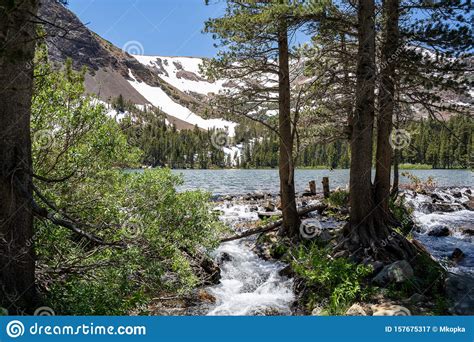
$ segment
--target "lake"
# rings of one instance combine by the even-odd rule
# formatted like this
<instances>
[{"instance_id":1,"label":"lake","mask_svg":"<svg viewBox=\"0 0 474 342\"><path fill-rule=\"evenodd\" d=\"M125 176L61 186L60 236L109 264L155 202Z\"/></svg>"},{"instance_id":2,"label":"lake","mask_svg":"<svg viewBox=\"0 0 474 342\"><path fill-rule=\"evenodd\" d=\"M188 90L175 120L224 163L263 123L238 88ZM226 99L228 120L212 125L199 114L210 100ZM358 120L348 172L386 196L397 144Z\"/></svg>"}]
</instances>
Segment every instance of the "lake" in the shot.
<instances>
[{"instance_id":1,"label":"lake","mask_svg":"<svg viewBox=\"0 0 474 342\"><path fill-rule=\"evenodd\" d=\"M279 193L279 183L278 170L274 169L226 169L222 170L173 170L173 174L181 174L184 179L184 184L178 189L182 191L185 190L200 189L208 191L215 195L232 194L230 195L243 194L254 192ZM313 170L305 169L303 170L296 170L295 174L296 192L303 192L307 187L309 181L316 180L318 193L322 191L322 187L321 182L323 177L329 177L331 188L344 187L349 184L349 170L345 169L329 170ZM402 170L401 172L408 172L425 181L430 175L435 181L437 186L443 187L448 186L473 186L474 181L473 172L469 170ZM400 183L405 184L411 183L407 178L401 176Z\"/></svg>"}]
</instances>

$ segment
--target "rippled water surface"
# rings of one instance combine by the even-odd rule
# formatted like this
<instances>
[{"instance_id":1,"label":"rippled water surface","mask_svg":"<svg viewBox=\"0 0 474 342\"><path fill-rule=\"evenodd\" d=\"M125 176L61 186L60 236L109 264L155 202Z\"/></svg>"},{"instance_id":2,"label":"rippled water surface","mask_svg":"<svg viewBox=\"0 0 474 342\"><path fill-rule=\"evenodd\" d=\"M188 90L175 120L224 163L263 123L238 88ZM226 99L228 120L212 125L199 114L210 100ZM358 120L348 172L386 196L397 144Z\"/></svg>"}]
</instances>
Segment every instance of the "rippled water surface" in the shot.
<instances>
[{"instance_id":1,"label":"rippled water surface","mask_svg":"<svg viewBox=\"0 0 474 342\"><path fill-rule=\"evenodd\" d=\"M172 170L176 174L182 174L184 178L184 184L179 190L200 189L208 191L215 195L232 194L242 194L258 191L272 193L277 193L279 188L279 183L278 170L245 170L241 169L235 170ZM309 181L316 180L318 191L322 190L321 181L323 177L329 177L332 188L348 186L349 178L349 170L296 170L295 175L296 191L301 192L306 189ZM401 172L408 172L425 181L430 175L435 181L438 186L472 186L474 182L473 172L466 170L404 170ZM401 176L401 183L410 183L407 178Z\"/></svg>"}]
</instances>

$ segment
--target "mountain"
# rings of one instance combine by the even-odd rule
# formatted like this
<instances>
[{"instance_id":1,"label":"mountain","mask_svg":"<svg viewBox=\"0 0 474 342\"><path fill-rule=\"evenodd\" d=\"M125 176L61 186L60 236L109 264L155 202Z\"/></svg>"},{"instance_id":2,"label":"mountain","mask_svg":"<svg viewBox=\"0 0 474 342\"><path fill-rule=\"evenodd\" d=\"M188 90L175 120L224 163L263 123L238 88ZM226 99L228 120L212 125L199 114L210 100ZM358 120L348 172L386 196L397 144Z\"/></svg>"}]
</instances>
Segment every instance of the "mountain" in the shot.
<instances>
[{"instance_id":1,"label":"mountain","mask_svg":"<svg viewBox=\"0 0 474 342\"><path fill-rule=\"evenodd\" d=\"M179 129L192 129L195 125L202 129L218 128L227 130L230 136L234 134L235 123L217 118L206 118L206 103L209 93L216 93L226 85L224 81L209 82L198 71L203 59L188 57L134 56L125 51L129 49L125 45L123 50L102 38L90 30L66 7L54 0L41 0L39 15L44 24L50 60L59 66L63 65L66 59L70 58L75 69L87 68L85 84L88 93L95 94L102 100L109 103L121 94L125 100L140 106L153 106L158 108L167 115L167 120ZM136 42L131 42L133 51L133 44L140 44Z\"/></svg>"},{"instance_id":2,"label":"mountain","mask_svg":"<svg viewBox=\"0 0 474 342\"><path fill-rule=\"evenodd\" d=\"M72 59L74 68L78 70L86 66L88 70L85 81L86 89L89 93L98 95L101 100L109 103L121 95L127 101L140 106L152 106L158 108L167 116L167 120L179 129L191 129L197 126L202 129L218 128L227 130L231 137L234 133L236 123L218 118L208 118L207 104L211 94L227 88L232 89L232 83L221 80L210 82L199 72L199 66L204 59L192 57L142 56L143 48L139 42L128 42L122 49L115 46L87 28L75 14L56 0L41 0L39 16L43 21L47 36L46 40L51 61L62 66L67 58ZM472 106L472 96L464 97L444 91L441 95L444 103L462 106ZM427 117L429 114L422 106L411 106L416 117ZM443 119L450 118L452 112L441 112ZM126 51L138 53L133 55ZM275 114L267 111L267 115Z\"/></svg>"}]
</instances>

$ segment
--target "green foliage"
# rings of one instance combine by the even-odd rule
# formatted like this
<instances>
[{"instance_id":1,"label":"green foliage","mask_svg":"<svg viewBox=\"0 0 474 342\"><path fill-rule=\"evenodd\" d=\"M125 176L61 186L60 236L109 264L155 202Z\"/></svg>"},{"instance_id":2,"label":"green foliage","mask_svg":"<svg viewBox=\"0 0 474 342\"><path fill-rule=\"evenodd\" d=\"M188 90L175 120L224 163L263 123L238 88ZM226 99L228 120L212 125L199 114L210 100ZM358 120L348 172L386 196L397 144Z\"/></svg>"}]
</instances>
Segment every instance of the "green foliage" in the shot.
<instances>
[{"instance_id":1,"label":"green foliage","mask_svg":"<svg viewBox=\"0 0 474 342\"><path fill-rule=\"evenodd\" d=\"M448 305L445 294L444 283L445 285L446 272L429 254L423 253L419 253L411 264L414 265L414 272L416 276L409 281L399 284L393 283L387 288L389 297L395 300L404 300L411 297L414 293L422 293L427 296L433 298L436 304L436 305L434 314L447 314Z\"/></svg>"},{"instance_id":2,"label":"green foliage","mask_svg":"<svg viewBox=\"0 0 474 342\"><path fill-rule=\"evenodd\" d=\"M78 228L113 246L103 245L45 219L35 219L34 241L38 258L38 279L47 303L59 314L125 314L142 306L162 291L181 293L189 291L199 283L195 259L216 247L222 227L211 210L209 194L197 191L180 193L175 188L183 182L180 177L172 175L168 169L149 170L142 172L124 172L122 167L134 167L140 159L140 151L130 146L119 124L107 115L104 107L84 94L83 73L73 71L69 62L61 72L51 69L40 49L33 103L32 122L33 159L37 176L35 201L55 218L71 222Z\"/></svg>"},{"instance_id":3,"label":"green foliage","mask_svg":"<svg viewBox=\"0 0 474 342\"><path fill-rule=\"evenodd\" d=\"M422 164L427 164L434 168L468 168L470 158L473 148L473 140L474 122L472 118L466 115L455 115L445 122L440 122L430 118L410 123L406 128L411 134L410 146L401 150L401 163Z\"/></svg>"},{"instance_id":4,"label":"green foliage","mask_svg":"<svg viewBox=\"0 0 474 342\"><path fill-rule=\"evenodd\" d=\"M310 309L318 303L323 301L328 298L328 302L325 308L327 314L334 315L339 315L344 313L348 306L357 300L364 300L370 295L371 291L370 287L364 284L364 279L368 277L373 271L372 267L368 266L354 264L348 260L343 258L332 259L328 257L329 250L319 247L315 243L308 246L300 246L294 253L295 260L291 263L296 274L303 279L310 288L307 303Z\"/></svg>"},{"instance_id":5,"label":"green foliage","mask_svg":"<svg viewBox=\"0 0 474 342\"><path fill-rule=\"evenodd\" d=\"M231 162L227 160L222 148L228 140L224 133L216 130L212 130L204 131L196 127L190 130L184 130L178 131L175 126L170 126L166 121L166 116L158 110L153 110L145 109L143 112L132 108L127 109L130 114L123 119L120 124L123 131L127 137L129 144L137 146L145 152L141 161L144 164L154 166L166 166L172 168L189 168L204 169L229 166L233 166Z\"/></svg>"},{"instance_id":6,"label":"green foliage","mask_svg":"<svg viewBox=\"0 0 474 342\"><path fill-rule=\"evenodd\" d=\"M412 219L412 214L413 210L405 205L405 197L401 197L395 201L391 200L389 202L389 207L391 212L394 216L396 220L401 224L399 228L402 235L406 236L411 233L411 232L414 227L414 223Z\"/></svg>"},{"instance_id":7,"label":"green foliage","mask_svg":"<svg viewBox=\"0 0 474 342\"><path fill-rule=\"evenodd\" d=\"M349 194L347 191L343 190L337 190L331 193L330 193L329 197L327 201L331 206L336 207L342 207L347 206L349 198Z\"/></svg>"},{"instance_id":8,"label":"green foliage","mask_svg":"<svg viewBox=\"0 0 474 342\"><path fill-rule=\"evenodd\" d=\"M278 152L279 140L276 134L248 120L240 120L236 132L235 138L227 139L228 145L241 143L243 152L239 164L233 165L222 151L211 144L213 132L205 132L198 129L178 131L174 128L167 126L163 115L155 112L142 112L132 120L128 117L120 123L126 135L130 144L140 147L144 152L142 163L149 165L167 165L173 168L205 168L237 166L243 168L276 168L278 164ZM445 124L449 127L456 128L454 135L464 138L460 141L453 137L449 139L449 144L443 144L445 163L439 163L441 150L437 137L442 126L435 124L429 120L410 123L407 129L413 133L410 146L401 150L401 160L400 169L465 168L469 167L469 154L472 149L472 119L460 116L454 116ZM349 144L343 140L339 140L323 144L308 144L302 147L297 163L297 167L304 168L349 168L350 162L350 153ZM142 124L136 124L137 120Z\"/></svg>"}]
</instances>

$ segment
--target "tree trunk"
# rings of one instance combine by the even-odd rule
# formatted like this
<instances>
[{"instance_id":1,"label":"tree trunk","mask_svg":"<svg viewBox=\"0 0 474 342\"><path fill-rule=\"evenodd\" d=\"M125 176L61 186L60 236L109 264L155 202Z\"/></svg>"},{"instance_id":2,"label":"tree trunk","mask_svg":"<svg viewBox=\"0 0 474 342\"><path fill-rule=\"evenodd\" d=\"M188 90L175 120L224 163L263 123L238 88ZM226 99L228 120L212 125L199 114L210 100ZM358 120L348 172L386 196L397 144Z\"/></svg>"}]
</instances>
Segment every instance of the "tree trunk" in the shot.
<instances>
[{"instance_id":1,"label":"tree trunk","mask_svg":"<svg viewBox=\"0 0 474 342\"><path fill-rule=\"evenodd\" d=\"M300 220L298 215L295 197L293 154L293 143L291 114L290 91L289 63L288 39L286 22L281 20L278 36L279 62L279 131L280 137L279 160L279 167L281 203L283 218L283 223L280 232L281 234L292 237L297 237L299 233Z\"/></svg>"},{"instance_id":2,"label":"tree trunk","mask_svg":"<svg viewBox=\"0 0 474 342\"><path fill-rule=\"evenodd\" d=\"M375 83L375 53L374 0L359 0L358 13L358 35L359 43L357 67L356 104L353 120L353 130L351 140L350 201L350 223L344 229L344 241L342 245L349 249L352 255L361 259L369 256L386 262L401 259L411 259L415 253L415 249L404 237L393 231L386 220L380 216L377 207L379 203L375 202L375 194L372 189L371 178L372 154L372 138L374 118Z\"/></svg>"},{"instance_id":3,"label":"tree trunk","mask_svg":"<svg viewBox=\"0 0 474 342\"><path fill-rule=\"evenodd\" d=\"M392 198L396 198L398 194L399 190L399 174L400 152L397 150L394 151L393 166L393 182L392 186L391 195Z\"/></svg>"},{"instance_id":4,"label":"tree trunk","mask_svg":"<svg viewBox=\"0 0 474 342\"><path fill-rule=\"evenodd\" d=\"M381 64L379 94L378 100L379 104L379 113L377 123L377 141L375 187L375 202L377 205L378 215L383 219L388 219L389 215L390 181L392 158L392 148L390 144L390 138L393 122L395 87L395 82L397 61L396 54L399 42L399 30L398 26L399 14L399 0L385 0L383 8L383 41L381 51Z\"/></svg>"},{"instance_id":5,"label":"tree trunk","mask_svg":"<svg viewBox=\"0 0 474 342\"><path fill-rule=\"evenodd\" d=\"M372 138L373 132L375 89L375 53L374 0L359 0L358 13L358 37L359 41L356 77L356 106L352 121L351 148L350 183L350 204L351 208L350 223L355 229L365 224L371 213L373 205L372 194L371 174L372 160Z\"/></svg>"},{"instance_id":6,"label":"tree trunk","mask_svg":"<svg viewBox=\"0 0 474 342\"><path fill-rule=\"evenodd\" d=\"M32 187L31 178L32 170L30 128L31 103L33 84L33 63L35 44L35 26L32 22L32 14L36 13L38 4L35 0L24 1L16 0L12 1L0 0L0 162L0 301L0 305L4 307L13 315L32 311L36 299L35 283L35 261L33 241Z\"/></svg>"}]
</instances>

